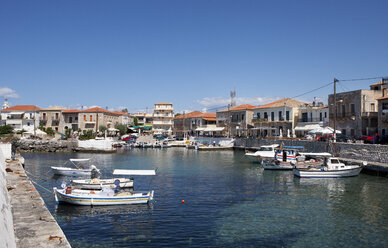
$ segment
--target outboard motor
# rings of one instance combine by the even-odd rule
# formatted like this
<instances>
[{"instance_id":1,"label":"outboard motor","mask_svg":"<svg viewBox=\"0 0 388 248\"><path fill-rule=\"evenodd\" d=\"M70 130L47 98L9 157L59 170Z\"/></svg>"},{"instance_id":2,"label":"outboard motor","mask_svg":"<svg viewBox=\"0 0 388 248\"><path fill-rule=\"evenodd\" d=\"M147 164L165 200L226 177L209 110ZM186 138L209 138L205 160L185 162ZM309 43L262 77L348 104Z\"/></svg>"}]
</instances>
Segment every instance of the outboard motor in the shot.
<instances>
[{"instance_id":1,"label":"outboard motor","mask_svg":"<svg viewBox=\"0 0 388 248\"><path fill-rule=\"evenodd\" d=\"M101 174L97 168L93 165L90 167L92 167L91 174L91 179L94 179L99 178Z\"/></svg>"},{"instance_id":2,"label":"outboard motor","mask_svg":"<svg viewBox=\"0 0 388 248\"><path fill-rule=\"evenodd\" d=\"M114 194L115 192L116 194L120 192L121 188L120 185L120 181L121 180L117 179L114 181L114 185L116 186L114 190Z\"/></svg>"}]
</instances>

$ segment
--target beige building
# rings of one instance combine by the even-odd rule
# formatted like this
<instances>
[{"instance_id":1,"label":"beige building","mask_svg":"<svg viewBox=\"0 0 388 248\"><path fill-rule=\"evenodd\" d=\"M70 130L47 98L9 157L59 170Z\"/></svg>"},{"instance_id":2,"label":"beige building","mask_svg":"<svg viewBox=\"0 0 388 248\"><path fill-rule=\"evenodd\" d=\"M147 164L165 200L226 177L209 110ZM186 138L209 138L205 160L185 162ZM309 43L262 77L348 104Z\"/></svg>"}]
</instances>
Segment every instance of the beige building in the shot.
<instances>
[{"instance_id":1,"label":"beige building","mask_svg":"<svg viewBox=\"0 0 388 248\"><path fill-rule=\"evenodd\" d=\"M277 136L282 136L284 137L289 136L293 136L294 129L298 121L299 117L299 107L305 105L303 102L289 98L285 98L260 106L256 107L254 110L254 121L253 119L254 126L253 131L253 135L258 137Z\"/></svg>"},{"instance_id":2,"label":"beige building","mask_svg":"<svg viewBox=\"0 0 388 248\"><path fill-rule=\"evenodd\" d=\"M383 96L385 97L378 98L378 133L385 137L388 135L388 96Z\"/></svg>"},{"instance_id":3,"label":"beige building","mask_svg":"<svg viewBox=\"0 0 388 248\"><path fill-rule=\"evenodd\" d=\"M137 119L138 126L147 126L152 127L153 118L153 114L149 113L135 113L131 115L135 118Z\"/></svg>"},{"instance_id":4,"label":"beige building","mask_svg":"<svg viewBox=\"0 0 388 248\"><path fill-rule=\"evenodd\" d=\"M176 139L181 140L189 137L190 136L197 136L201 135L210 136L217 136L217 135L221 136L224 128L216 128L216 113L203 113L198 111L194 111L187 114L183 114L178 116L174 118L174 132Z\"/></svg>"},{"instance_id":5,"label":"beige building","mask_svg":"<svg viewBox=\"0 0 388 248\"><path fill-rule=\"evenodd\" d=\"M377 99L383 96L383 92L387 89L383 89L382 81L371 85L369 90L364 90L364 89L340 93L336 94L336 103L334 103L334 94L329 95L328 101L329 107L330 127L334 127L334 122L335 120L336 129L341 131L343 135L358 138L364 135L374 135L378 130L378 111L377 109L378 103ZM336 118L334 118L335 114L335 107L337 111Z\"/></svg>"},{"instance_id":6,"label":"beige building","mask_svg":"<svg viewBox=\"0 0 388 248\"><path fill-rule=\"evenodd\" d=\"M52 107L41 109L39 110L40 114L39 126L41 126L45 128L51 128L51 129L61 133L65 132L64 131L64 120L63 111L67 110L67 109L63 107L55 106L56 107Z\"/></svg>"},{"instance_id":7,"label":"beige building","mask_svg":"<svg viewBox=\"0 0 388 248\"><path fill-rule=\"evenodd\" d=\"M120 115L114 113L105 109L99 108L100 107L97 107L93 108L81 111L80 110L78 119L79 123L79 127L82 131L85 130L93 130L93 132L98 132L100 126L104 126L108 128L114 128L116 124L120 124L119 119Z\"/></svg>"},{"instance_id":8,"label":"beige building","mask_svg":"<svg viewBox=\"0 0 388 248\"><path fill-rule=\"evenodd\" d=\"M119 111L114 111L112 112L118 115L119 115L119 123L128 127L131 126L133 126L133 122L134 118L133 116L125 112Z\"/></svg>"},{"instance_id":9,"label":"beige building","mask_svg":"<svg viewBox=\"0 0 388 248\"><path fill-rule=\"evenodd\" d=\"M253 128L253 121L252 123L254 112L255 106L249 104L241 105L227 109L222 110L216 112L217 126L220 127L225 127L225 134L228 136L241 136L246 137L250 135L249 129Z\"/></svg>"},{"instance_id":10,"label":"beige building","mask_svg":"<svg viewBox=\"0 0 388 248\"><path fill-rule=\"evenodd\" d=\"M298 113L299 118L296 125L294 129L296 137L302 137L306 135L310 131L324 127L329 125L329 111L328 106L321 103L317 103L313 102L313 104L306 104L299 107L299 115Z\"/></svg>"},{"instance_id":11,"label":"beige building","mask_svg":"<svg viewBox=\"0 0 388 248\"><path fill-rule=\"evenodd\" d=\"M68 129L70 129L74 131L77 131L79 128L79 114L81 111L77 109L69 109L71 110L66 110L62 111L63 118L64 122L63 126L64 128L63 132L64 132Z\"/></svg>"},{"instance_id":12,"label":"beige building","mask_svg":"<svg viewBox=\"0 0 388 248\"><path fill-rule=\"evenodd\" d=\"M173 107L174 106L170 103L161 102L159 103L154 104L153 121L152 126L153 124L153 132L156 134L172 134L173 128L174 111Z\"/></svg>"}]
</instances>

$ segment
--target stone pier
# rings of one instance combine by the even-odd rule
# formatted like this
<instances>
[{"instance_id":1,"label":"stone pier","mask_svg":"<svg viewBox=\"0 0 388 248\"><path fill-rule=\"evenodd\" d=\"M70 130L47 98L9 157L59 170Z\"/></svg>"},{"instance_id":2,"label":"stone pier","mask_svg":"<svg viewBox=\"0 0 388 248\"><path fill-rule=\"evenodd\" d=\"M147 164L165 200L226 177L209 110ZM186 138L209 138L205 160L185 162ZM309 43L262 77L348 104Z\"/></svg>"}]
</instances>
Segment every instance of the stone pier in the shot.
<instances>
[{"instance_id":1,"label":"stone pier","mask_svg":"<svg viewBox=\"0 0 388 248\"><path fill-rule=\"evenodd\" d=\"M16 243L16 247L22 248L43 247L49 248L60 247L71 247L63 232L47 208L43 200L38 192L27 176L23 167L18 158L17 160L7 162L5 170L6 172L7 188L10 199Z\"/></svg>"}]
</instances>

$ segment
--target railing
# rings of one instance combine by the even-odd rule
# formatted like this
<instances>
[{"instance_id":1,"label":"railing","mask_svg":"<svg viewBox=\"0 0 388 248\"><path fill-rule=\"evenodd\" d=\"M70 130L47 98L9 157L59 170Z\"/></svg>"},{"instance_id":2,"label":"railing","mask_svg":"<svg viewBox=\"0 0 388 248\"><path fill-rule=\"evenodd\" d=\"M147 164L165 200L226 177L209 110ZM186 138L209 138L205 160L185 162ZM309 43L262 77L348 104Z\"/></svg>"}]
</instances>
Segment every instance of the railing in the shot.
<instances>
[{"instance_id":1,"label":"railing","mask_svg":"<svg viewBox=\"0 0 388 248\"><path fill-rule=\"evenodd\" d=\"M304 123L309 122L320 122L324 121L325 118L323 117L321 118L301 118L297 121Z\"/></svg>"},{"instance_id":2,"label":"railing","mask_svg":"<svg viewBox=\"0 0 388 248\"><path fill-rule=\"evenodd\" d=\"M45 126L47 124L47 120L40 120L39 123L40 126Z\"/></svg>"}]
</instances>

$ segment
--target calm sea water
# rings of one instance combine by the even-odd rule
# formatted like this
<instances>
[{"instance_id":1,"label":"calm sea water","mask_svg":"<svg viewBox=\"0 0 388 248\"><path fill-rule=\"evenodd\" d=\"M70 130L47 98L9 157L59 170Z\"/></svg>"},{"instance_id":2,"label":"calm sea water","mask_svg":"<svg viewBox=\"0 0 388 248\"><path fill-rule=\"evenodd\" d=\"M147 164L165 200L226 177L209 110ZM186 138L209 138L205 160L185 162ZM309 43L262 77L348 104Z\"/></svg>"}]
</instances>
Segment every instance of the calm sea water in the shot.
<instances>
[{"instance_id":1,"label":"calm sea water","mask_svg":"<svg viewBox=\"0 0 388 248\"><path fill-rule=\"evenodd\" d=\"M249 162L241 152L226 151L212 152L201 152L179 148L169 149L137 149L124 151L114 154L84 154L80 153L44 154L23 154L26 160L26 169L37 183L51 190L55 186L59 187L66 178L53 177L50 166L60 166L71 158L82 158L92 156L103 173L103 177L110 177L114 168L127 169L158 169L155 177L135 177L135 190L148 190L150 186L155 190L155 202L151 205L136 205L100 207L75 206L62 204L56 205L52 193L37 186L48 208L56 219L73 247L261 247L388 247L388 179L362 174L358 177L338 179L295 179L291 171L264 171L259 165Z\"/></svg>"}]
</instances>

